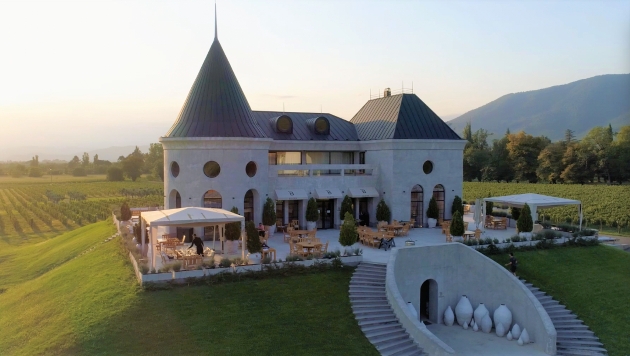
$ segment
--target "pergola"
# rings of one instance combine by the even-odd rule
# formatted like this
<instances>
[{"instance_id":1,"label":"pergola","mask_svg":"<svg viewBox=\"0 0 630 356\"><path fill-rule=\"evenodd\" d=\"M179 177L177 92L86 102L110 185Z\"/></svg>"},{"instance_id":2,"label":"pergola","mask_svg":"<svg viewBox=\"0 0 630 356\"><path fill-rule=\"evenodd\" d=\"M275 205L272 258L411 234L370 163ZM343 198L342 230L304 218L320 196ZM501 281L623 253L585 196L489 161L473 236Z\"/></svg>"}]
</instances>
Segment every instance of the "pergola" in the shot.
<instances>
[{"instance_id":1,"label":"pergola","mask_svg":"<svg viewBox=\"0 0 630 356\"><path fill-rule=\"evenodd\" d=\"M224 227L226 223L239 222L244 226L244 217L223 209L195 207L182 208L142 212L140 217L141 221L142 247L142 251L145 251L146 229L147 225L152 229L162 226L183 227L191 228L196 227L215 226L215 231L220 231L220 240L223 242L225 238L224 233ZM155 255L152 251L156 241L156 233L151 233L149 245L152 256L152 267L155 268ZM244 234L241 234L242 242L242 258L245 258L245 247Z\"/></svg>"},{"instance_id":2,"label":"pergola","mask_svg":"<svg viewBox=\"0 0 630 356\"><path fill-rule=\"evenodd\" d=\"M489 201L495 203L501 203L511 207L522 208L526 202L530 206L533 221L536 221L538 216L537 209L549 208L570 205L578 205L579 221L579 226L581 231L582 217L583 219L581 201L561 198L537 194L531 193L522 194L496 197L486 198L483 199L483 209L484 215L486 210L486 202Z\"/></svg>"}]
</instances>

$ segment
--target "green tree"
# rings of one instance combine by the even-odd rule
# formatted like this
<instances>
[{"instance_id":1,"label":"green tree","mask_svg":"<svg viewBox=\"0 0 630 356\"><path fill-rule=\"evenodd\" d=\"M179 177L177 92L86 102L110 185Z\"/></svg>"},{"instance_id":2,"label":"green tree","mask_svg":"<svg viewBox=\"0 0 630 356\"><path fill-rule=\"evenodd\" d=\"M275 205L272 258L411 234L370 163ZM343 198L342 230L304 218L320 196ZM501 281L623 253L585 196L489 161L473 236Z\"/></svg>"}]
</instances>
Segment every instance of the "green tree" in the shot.
<instances>
[{"instance_id":1,"label":"green tree","mask_svg":"<svg viewBox=\"0 0 630 356\"><path fill-rule=\"evenodd\" d=\"M611 148L611 155L613 158L611 162L611 167L613 167L611 175L613 175L615 180L619 182L630 180L630 125L626 125L621 127L618 132Z\"/></svg>"},{"instance_id":2,"label":"green tree","mask_svg":"<svg viewBox=\"0 0 630 356\"><path fill-rule=\"evenodd\" d=\"M485 213L487 216L491 216L493 211L493 202L491 201L486 201L486 209Z\"/></svg>"},{"instance_id":3,"label":"green tree","mask_svg":"<svg viewBox=\"0 0 630 356\"><path fill-rule=\"evenodd\" d=\"M562 163L565 168L559 177L565 182L572 183L578 183L582 184L593 179L594 173L589 164L591 160L588 153L584 151L583 147L578 143L573 143L568 145L562 159Z\"/></svg>"},{"instance_id":4,"label":"green tree","mask_svg":"<svg viewBox=\"0 0 630 356\"><path fill-rule=\"evenodd\" d=\"M277 220L275 203L271 198L267 197L266 201L263 207L263 214L262 218L263 222L263 225L270 226L276 224L276 220Z\"/></svg>"},{"instance_id":5,"label":"green tree","mask_svg":"<svg viewBox=\"0 0 630 356\"><path fill-rule=\"evenodd\" d=\"M262 252L262 246L258 232L255 225L253 221L246 221L245 225L247 240L247 249L251 254L258 253Z\"/></svg>"},{"instance_id":6,"label":"green tree","mask_svg":"<svg viewBox=\"0 0 630 356\"><path fill-rule=\"evenodd\" d=\"M227 223L225 226L225 238L231 241L239 240L241 235L241 222L239 221L240 222ZM230 211L234 213L237 214L239 213L237 207L233 207Z\"/></svg>"},{"instance_id":7,"label":"green tree","mask_svg":"<svg viewBox=\"0 0 630 356\"><path fill-rule=\"evenodd\" d=\"M510 210L511 215L513 220L518 220L521 214L521 209L514 207L513 206Z\"/></svg>"},{"instance_id":8,"label":"green tree","mask_svg":"<svg viewBox=\"0 0 630 356\"><path fill-rule=\"evenodd\" d=\"M510 160L509 153L507 148L509 131L504 137L498 140L494 140L490 152L490 156L488 164L483 170L482 179L484 181L495 181L499 182L504 181L509 182L514 179L514 171Z\"/></svg>"},{"instance_id":9,"label":"green tree","mask_svg":"<svg viewBox=\"0 0 630 356\"><path fill-rule=\"evenodd\" d=\"M39 159L38 155L36 155L31 159L30 163L30 167L38 167L39 165Z\"/></svg>"},{"instance_id":10,"label":"green tree","mask_svg":"<svg viewBox=\"0 0 630 356\"><path fill-rule=\"evenodd\" d=\"M580 144L585 152L592 156L594 163L593 167L595 175L599 178L604 177L609 184L611 181L611 163L612 159L613 133L611 125L607 127L595 127L581 140Z\"/></svg>"},{"instance_id":11,"label":"green tree","mask_svg":"<svg viewBox=\"0 0 630 356\"><path fill-rule=\"evenodd\" d=\"M68 163L68 169L71 171L75 168L79 166L81 162L78 156L75 155L72 160Z\"/></svg>"},{"instance_id":12,"label":"green tree","mask_svg":"<svg viewBox=\"0 0 630 356\"><path fill-rule=\"evenodd\" d=\"M434 196L432 196L430 200L428 208L426 214L428 218L437 219L435 220L439 219L439 208L437 204L437 202Z\"/></svg>"},{"instance_id":13,"label":"green tree","mask_svg":"<svg viewBox=\"0 0 630 356\"><path fill-rule=\"evenodd\" d=\"M574 131L570 129L568 129L565 132L564 144L569 144L573 142L575 138Z\"/></svg>"},{"instance_id":14,"label":"green tree","mask_svg":"<svg viewBox=\"0 0 630 356\"><path fill-rule=\"evenodd\" d=\"M122 161L122 169L125 175L133 181L136 182L137 178L141 176L143 165L143 160L142 156L135 155L131 154Z\"/></svg>"},{"instance_id":15,"label":"green tree","mask_svg":"<svg viewBox=\"0 0 630 356\"><path fill-rule=\"evenodd\" d=\"M28 176L31 177L42 177L43 175L43 173L39 166L33 166L29 168Z\"/></svg>"},{"instance_id":16,"label":"green tree","mask_svg":"<svg viewBox=\"0 0 630 356\"><path fill-rule=\"evenodd\" d=\"M308 202L307 204L306 215L306 220L310 222L316 222L319 218L319 214L316 200L315 199L311 197Z\"/></svg>"},{"instance_id":17,"label":"green tree","mask_svg":"<svg viewBox=\"0 0 630 356\"><path fill-rule=\"evenodd\" d=\"M389 223L391 219L391 212L388 206L385 201L381 199L377 206L376 213L376 217L377 221L385 221Z\"/></svg>"},{"instance_id":18,"label":"green tree","mask_svg":"<svg viewBox=\"0 0 630 356\"><path fill-rule=\"evenodd\" d=\"M120 209L120 213L121 221L127 221L131 219L132 215L132 214L127 202L123 202Z\"/></svg>"},{"instance_id":19,"label":"green tree","mask_svg":"<svg viewBox=\"0 0 630 356\"><path fill-rule=\"evenodd\" d=\"M17 164L13 166L10 171L10 175L15 178L17 178L21 177L25 175L27 171L26 167L20 164Z\"/></svg>"},{"instance_id":20,"label":"green tree","mask_svg":"<svg viewBox=\"0 0 630 356\"><path fill-rule=\"evenodd\" d=\"M455 211L453 215L451 223L449 228L451 236L463 236L463 235L465 231L464 225L463 218L460 212L459 211Z\"/></svg>"},{"instance_id":21,"label":"green tree","mask_svg":"<svg viewBox=\"0 0 630 356\"><path fill-rule=\"evenodd\" d=\"M538 157L538 166L536 170L536 174L541 181L549 182L554 184L562 181L561 175L566 167L563 163L563 158L567 148L567 143L562 141L550 144L541 151Z\"/></svg>"},{"instance_id":22,"label":"green tree","mask_svg":"<svg viewBox=\"0 0 630 356\"><path fill-rule=\"evenodd\" d=\"M164 161L163 148L161 143L152 143L149 148L149 152L145 155L144 169L144 173L151 174L160 178L163 182L164 178Z\"/></svg>"},{"instance_id":23,"label":"green tree","mask_svg":"<svg viewBox=\"0 0 630 356\"><path fill-rule=\"evenodd\" d=\"M453 200L453 202L451 208L451 213L453 216L455 212L458 210L463 217L464 212L462 199L458 196L456 195Z\"/></svg>"},{"instance_id":24,"label":"green tree","mask_svg":"<svg viewBox=\"0 0 630 356\"><path fill-rule=\"evenodd\" d=\"M533 229L533 223L532 219L531 212L529 205L526 203L523 207L521 211L521 213L518 220L517 221L517 228L519 232L531 232Z\"/></svg>"},{"instance_id":25,"label":"green tree","mask_svg":"<svg viewBox=\"0 0 630 356\"><path fill-rule=\"evenodd\" d=\"M85 168L81 166L79 167L77 167L72 170L72 175L76 177L78 177L87 176L87 172Z\"/></svg>"},{"instance_id":26,"label":"green tree","mask_svg":"<svg viewBox=\"0 0 630 356\"><path fill-rule=\"evenodd\" d=\"M491 152L489 148L487 140L490 133L483 129L479 129L473 134L468 134L470 138L464 149L464 159L463 170L464 180L470 181L475 179L479 181L483 180L483 173L491 158Z\"/></svg>"},{"instance_id":27,"label":"green tree","mask_svg":"<svg viewBox=\"0 0 630 356\"><path fill-rule=\"evenodd\" d=\"M344 216L344 222L341 228L339 239L339 243L343 246L350 246L354 244L357 240L357 230L355 220L351 213L347 212Z\"/></svg>"},{"instance_id":28,"label":"green tree","mask_svg":"<svg viewBox=\"0 0 630 356\"><path fill-rule=\"evenodd\" d=\"M84 152L82 156L82 158L81 162L82 166L86 167L88 166L90 162L90 158L88 153L86 152Z\"/></svg>"},{"instance_id":29,"label":"green tree","mask_svg":"<svg viewBox=\"0 0 630 356\"><path fill-rule=\"evenodd\" d=\"M345 219L345 213L349 213L353 216L354 214L353 203L351 198L347 195L346 194L341 204L340 211L340 219L343 220Z\"/></svg>"},{"instance_id":30,"label":"green tree","mask_svg":"<svg viewBox=\"0 0 630 356\"><path fill-rule=\"evenodd\" d=\"M540 152L551 142L545 137L536 137L527 134L523 131L518 132L520 133L508 135L508 140L507 147L510 159L514 168L515 179L518 181L524 181L532 183L537 182L536 167L537 169L537 162Z\"/></svg>"},{"instance_id":31,"label":"green tree","mask_svg":"<svg viewBox=\"0 0 630 356\"><path fill-rule=\"evenodd\" d=\"M124 179L123 171L121 168L114 166L107 168L107 178L105 178L109 181L123 181Z\"/></svg>"}]
</instances>

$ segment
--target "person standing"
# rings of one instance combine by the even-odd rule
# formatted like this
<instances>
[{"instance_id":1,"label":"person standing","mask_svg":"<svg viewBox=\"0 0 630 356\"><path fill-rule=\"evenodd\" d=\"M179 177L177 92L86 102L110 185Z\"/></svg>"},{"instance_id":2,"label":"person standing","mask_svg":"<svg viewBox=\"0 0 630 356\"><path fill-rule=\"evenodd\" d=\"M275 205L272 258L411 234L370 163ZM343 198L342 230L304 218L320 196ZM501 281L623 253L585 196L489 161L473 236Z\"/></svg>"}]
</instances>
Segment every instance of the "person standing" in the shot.
<instances>
[{"instance_id":1,"label":"person standing","mask_svg":"<svg viewBox=\"0 0 630 356\"><path fill-rule=\"evenodd\" d=\"M510 269L513 275L516 276L516 273L518 261L517 261L512 252L510 252L509 255L510 256L509 263L508 263L504 266L510 266Z\"/></svg>"},{"instance_id":2,"label":"person standing","mask_svg":"<svg viewBox=\"0 0 630 356\"><path fill-rule=\"evenodd\" d=\"M188 247L191 248L194 246L192 245L196 246L196 250L198 255L203 255L203 250L204 244L201 238L200 238L195 234L193 234L193 237L191 245Z\"/></svg>"}]
</instances>

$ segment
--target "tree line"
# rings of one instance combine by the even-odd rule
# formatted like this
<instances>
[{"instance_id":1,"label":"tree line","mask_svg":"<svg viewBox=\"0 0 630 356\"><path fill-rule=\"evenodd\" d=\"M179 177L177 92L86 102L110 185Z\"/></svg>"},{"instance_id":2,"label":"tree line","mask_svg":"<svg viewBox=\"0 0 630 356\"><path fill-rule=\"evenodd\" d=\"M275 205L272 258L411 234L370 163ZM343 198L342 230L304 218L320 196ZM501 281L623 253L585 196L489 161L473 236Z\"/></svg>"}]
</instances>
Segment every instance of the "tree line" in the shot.
<instances>
[{"instance_id":1,"label":"tree line","mask_svg":"<svg viewBox=\"0 0 630 356\"><path fill-rule=\"evenodd\" d=\"M106 174L109 181L121 181L127 178L134 181L143 174L146 174L163 181L164 175L163 150L161 143L152 143L148 152L144 153L136 146L133 152L126 156L120 156L116 162L99 159L98 154L91 158L85 151L80 159L76 154L69 162L59 161L47 161L40 163L37 155L27 162L7 163L0 164L0 176L7 175L18 178L23 176L36 177L42 177L46 175L58 175L65 174L79 177L91 174Z\"/></svg>"},{"instance_id":2,"label":"tree line","mask_svg":"<svg viewBox=\"0 0 630 356\"><path fill-rule=\"evenodd\" d=\"M513 134L508 130L503 137L494 140L489 144L490 133L483 128L473 132L469 122L463 130L463 137L467 142L464 150L463 167L464 181L528 182L533 183L541 182L550 183L572 183L581 184L597 182L614 183L622 183L630 180L630 125L622 126L618 132L614 132L611 126L595 127L581 140L576 140L573 130L566 129L564 139L554 142L544 136L532 136L523 131Z\"/></svg>"}]
</instances>

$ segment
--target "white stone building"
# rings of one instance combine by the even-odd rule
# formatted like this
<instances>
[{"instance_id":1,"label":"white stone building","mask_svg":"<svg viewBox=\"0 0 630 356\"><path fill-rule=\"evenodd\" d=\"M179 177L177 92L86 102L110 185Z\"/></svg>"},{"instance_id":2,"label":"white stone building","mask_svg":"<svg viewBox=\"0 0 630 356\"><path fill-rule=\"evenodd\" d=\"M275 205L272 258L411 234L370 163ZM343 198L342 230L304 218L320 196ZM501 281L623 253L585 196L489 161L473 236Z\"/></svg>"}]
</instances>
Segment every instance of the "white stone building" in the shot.
<instances>
[{"instance_id":1,"label":"white stone building","mask_svg":"<svg viewBox=\"0 0 630 356\"><path fill-rule=\"evenodd\" d=\"M464 141L414 94L391 95L388 89L382 98L369 100L350 122L330 114L293 112L252 111L215 33L215 39L175 123L160 141L164 148L164 187L166 208L199 206L229 208L236 207L240 213L257 224L262 221L262 208L267 196L275 200L279 225L296 219L304 226L307 200L311 197L317 198L320 214L318 229L338 227L341 201L346 194L354 199L356 217L374 224L377 203L383 198L391 210L393 219L404 220L415 219L417 227L426 222L425 214L431 195L436 196L443 218L450 218L450 206L455 195L462 195L462 165ZM210 231L200 231L196 234L208 235Z\"/></svg>"}]
</instances>

